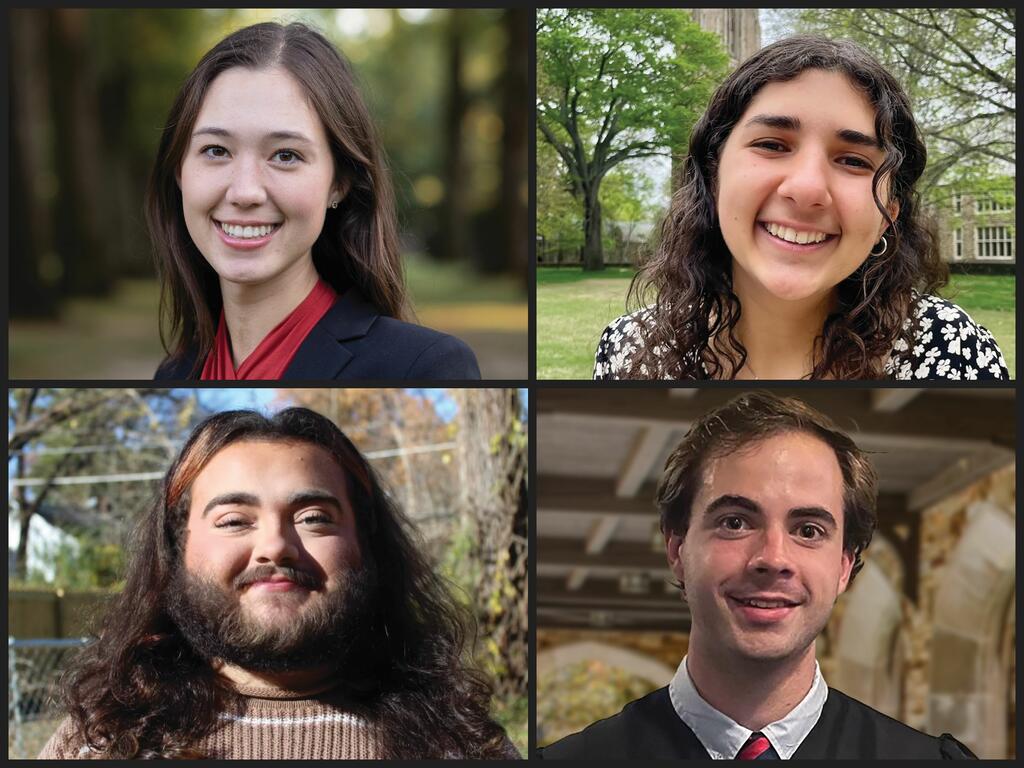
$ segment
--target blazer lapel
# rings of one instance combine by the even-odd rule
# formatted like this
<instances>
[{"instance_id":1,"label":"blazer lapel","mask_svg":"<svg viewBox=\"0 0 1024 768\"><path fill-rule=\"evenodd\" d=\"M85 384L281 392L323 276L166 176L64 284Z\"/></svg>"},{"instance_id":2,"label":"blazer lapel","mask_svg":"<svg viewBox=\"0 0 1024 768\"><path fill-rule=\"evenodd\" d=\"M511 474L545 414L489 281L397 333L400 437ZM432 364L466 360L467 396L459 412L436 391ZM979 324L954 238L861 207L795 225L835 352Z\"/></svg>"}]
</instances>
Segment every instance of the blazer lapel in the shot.
<instances>
[{"instance_id":1,"label":"blazer lapel","mask_svg":"<svg viewBox=\"0 0 1024 768\"><path fill-rule=\"evenodd\" d=\"M200 366L199 370L193 373L192 368L197 356L197 352L194 348L188 347L180 360L166 368L162 362L155 378L157 380L197 380L201 377L202 367Z\"/></svg>"},{"instance_id":2,"label":"blazer lapel","mask_svg":"<svg viewBox=\"0 0 1024 768\"><path fill-rule=\"evenodd\" d=\"M355 354L343 342L361 338L367 334L379 315L375 307L366 300L353 288L348 288L335 302L330 309L310 332L297 351L282 378L293 379L334 379L355 358Z\"/></svg>"}]
</instances>

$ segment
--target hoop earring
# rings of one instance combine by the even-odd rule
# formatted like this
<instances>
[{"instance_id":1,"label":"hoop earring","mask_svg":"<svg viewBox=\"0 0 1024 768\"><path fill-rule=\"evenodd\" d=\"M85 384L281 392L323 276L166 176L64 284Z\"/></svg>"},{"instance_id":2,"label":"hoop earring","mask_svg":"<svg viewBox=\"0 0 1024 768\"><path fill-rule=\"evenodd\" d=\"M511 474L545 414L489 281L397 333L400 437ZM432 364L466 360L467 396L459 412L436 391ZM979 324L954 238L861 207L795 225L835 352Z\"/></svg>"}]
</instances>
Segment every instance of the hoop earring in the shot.
<instances>
[{"instance_id":1,"label":"hoop earring","mask_svg":"<svg viewBox=\"0 0 1024 768\"><path fill-rule=\"evenodd\" d=\"M877 252L875 250L871 250L869 253L870 256L877 257L884 255L887 249L887 241L884 235L881 238L881 250Z\"/></svg>"}]
</instances>

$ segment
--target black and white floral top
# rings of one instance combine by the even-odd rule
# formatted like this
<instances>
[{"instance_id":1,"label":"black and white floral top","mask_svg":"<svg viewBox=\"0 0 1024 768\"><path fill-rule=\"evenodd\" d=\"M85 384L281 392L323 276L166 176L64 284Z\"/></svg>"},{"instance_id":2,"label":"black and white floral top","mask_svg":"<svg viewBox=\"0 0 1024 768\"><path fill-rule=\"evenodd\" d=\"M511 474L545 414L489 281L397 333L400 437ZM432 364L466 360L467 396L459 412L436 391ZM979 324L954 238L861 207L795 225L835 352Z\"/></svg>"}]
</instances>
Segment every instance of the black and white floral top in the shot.
<instances>
[{"instance_id":1,"label":"black and white floral top","mask_svg":"<svg viewBox=\"0 0 1024 768\"><path fill-rule=\"evenodd\" d=\"M904 341L898 341L884 369L890 378L898 380L944 379L955 380L1008 379L1009 375L1004 358L991 333L973 321L967 313L951 302L936 296L927 295L918 297L916 312L918 332L912 349L908 350ZM604 330L597 349L593 376L594 380L615 380L623 376L640 343L637 315L648 310L644 309L617 318ZM908 318L905 328L912 322Z\"/></svg>"}]
</instances>

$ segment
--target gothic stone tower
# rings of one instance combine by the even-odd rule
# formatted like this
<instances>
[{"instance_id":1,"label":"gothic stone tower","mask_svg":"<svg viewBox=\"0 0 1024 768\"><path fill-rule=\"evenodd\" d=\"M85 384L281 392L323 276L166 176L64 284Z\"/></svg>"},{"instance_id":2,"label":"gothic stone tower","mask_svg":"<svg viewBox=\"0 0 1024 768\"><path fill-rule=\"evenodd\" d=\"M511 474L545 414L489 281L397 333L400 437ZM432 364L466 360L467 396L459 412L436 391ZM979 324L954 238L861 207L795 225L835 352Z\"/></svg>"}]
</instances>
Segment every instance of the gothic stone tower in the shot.
<instances>
[{"instance_id":1,"label":"gothic stone tower","mask_svg":"<svg viewBox=\"0 0 1024 768\"><path fill-rule=\"evenodd\" d=\"M705 30L716 33L721 39L730 56L730 61L733 67L740 63L761 48L761 33L757 9L691 9L692 17Z\"/></svg>"},{"instance_id":2,"label":"gothic stone tower","mask_svg":"<svg viewBox=\"0 0 1024 768\"><path fill-rule=\"evenodd\" d=\"M761 31L757 9L691 9L692 18L704 29L718 35L730 57L730 65L732 69L761 48ZM673 191L678 189L680 181L681 161L687 149L683 147L673 152L671 174Z\"/></svg>"}]
</instances>

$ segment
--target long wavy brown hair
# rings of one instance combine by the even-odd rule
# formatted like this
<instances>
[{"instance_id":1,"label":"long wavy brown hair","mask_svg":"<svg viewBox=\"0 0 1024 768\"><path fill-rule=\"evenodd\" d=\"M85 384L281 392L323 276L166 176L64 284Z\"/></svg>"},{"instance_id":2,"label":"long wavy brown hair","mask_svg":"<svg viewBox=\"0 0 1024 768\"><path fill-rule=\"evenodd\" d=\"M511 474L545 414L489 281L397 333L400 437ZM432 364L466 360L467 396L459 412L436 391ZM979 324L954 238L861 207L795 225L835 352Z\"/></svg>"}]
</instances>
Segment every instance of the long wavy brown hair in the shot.
<instances>
[{"instance_id":1,"label":"long wavy brown hair","mask_svg":"<svg viewBox=\"0 0 1024 768\"><path fill-rule=\"evenodd\" d=\"M886 156L871 180L874 202L888 224L886 249L880 257L871 256L837 287L838 309L829 315L815 344L810 378L876 379L885 377L885 364L895 348L898 361L913 345L915 292L931 293L946 283L949 271L940 256L933 223L923 213L915 186L926 166L926 150L904 89L870 54L853 42L813 36L793 36L767 46L743 62L719 87L692 132L681 181L662 226L660 244L649 262L634 276L627 298L627 309L640 310L635 316L642 343L638 353L627 364L626 378L734 378L747 360L747 351L734 333L743 308L732 286L732 257L720 232L715 196L720 153L733 128L759 90L769 83L792 80L810 68L842 73L867 97L875 109L875 130ZM888 176L890 200L881 201L877 190ZM897 200L900 210L893 221L887 203Z\"/></svg>"},{"instance_id":2,"label":"long wavy brown hair","mask_svg":"<svg viewBox=\"0 0 1024 768\"><path fill-rule=\"evenodd\" d=\"M173 360L182 358L189 349L197 351L196 370L212 347L222 302L217 276L188 235L177 176L207 90L216 76L233 67L256 69L281 66L297 80L324 125L334 162L335 182L349 182L348 192L338 209L328 209L323 230L313 246L312 255L317 273L339 293L353 286L382 314L404 320L412 319L398 243L394 193L381 144L348 60L320 34L302 23L283 25L270 22L249 26L230 34L206 53L184 83L173 104L164 128L146 193L145 214L162 288L160 315L161 341Z\"/></svg>"},{"instance_id":3,"label":"long wavy brown hair","mask_svg":"<svg viewBox=\"0 0 1024 768\"><path fill-rule=\"evenodd\" d=\"M303 441L323 448L335 458L347 477L365 565L376 572L370 622L348 666L359 668L359 682L345 691L380 731L384 758L507 757L505 730L488 716L493 684L467 657L475 638L475 623L425 557L407 518L388 497L366 460L342 432L326 418L305 408L288 408L269 418L252 411L229 411L209 417L197 427L165 475L159 497L134 528L129 544L126 584L97 623L98 632L62 677L60 691L79 742L96 758L167 758L204 757L197 744L216 727L218 713L237 706L240 700L186 641L167 610L168 588L182 560L192 482L210 459L224 447L240 440Z\"/></svg>"}]
</instances>

